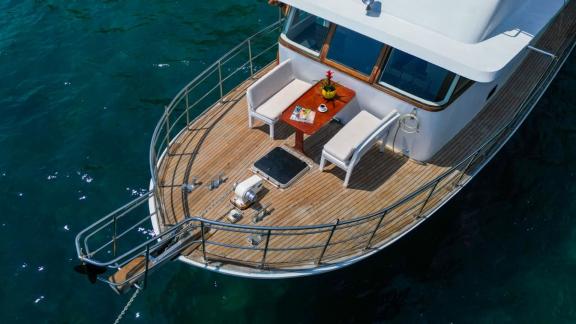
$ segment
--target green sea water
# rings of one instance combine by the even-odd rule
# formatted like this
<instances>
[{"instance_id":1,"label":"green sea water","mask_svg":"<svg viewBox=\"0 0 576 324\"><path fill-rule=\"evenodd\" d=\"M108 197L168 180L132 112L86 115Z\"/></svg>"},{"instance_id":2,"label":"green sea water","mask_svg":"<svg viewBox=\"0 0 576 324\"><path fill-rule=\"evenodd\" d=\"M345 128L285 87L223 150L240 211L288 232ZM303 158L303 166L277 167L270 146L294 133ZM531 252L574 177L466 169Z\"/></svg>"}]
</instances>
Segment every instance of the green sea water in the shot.
<instances>
[{"instance_id":1,"label":"green sea water","mask_svg":"<svg viewBox=\"0 0 576 324\"><path fill-rule=\"evenodd\" d=\"M150 137L164 106L186 83L228 49L277 19L277 12L260 0L191 1L125 1L3 0L0 7L0 323L112 323L129 296L119 296L103 285L93 285L72 270L77 262L73 242L76 232L146 190L149 181L148 154ZM171 263L152 275L148 286L126 314L125 323L264 323L335 322L480 323L576 323L576 57L572 56L519 132L474 181L424 225L388 249L349 268L319 276L277 281L253 280L229 277L193 268L180 263Z\"/></svg>"}]
</instances>

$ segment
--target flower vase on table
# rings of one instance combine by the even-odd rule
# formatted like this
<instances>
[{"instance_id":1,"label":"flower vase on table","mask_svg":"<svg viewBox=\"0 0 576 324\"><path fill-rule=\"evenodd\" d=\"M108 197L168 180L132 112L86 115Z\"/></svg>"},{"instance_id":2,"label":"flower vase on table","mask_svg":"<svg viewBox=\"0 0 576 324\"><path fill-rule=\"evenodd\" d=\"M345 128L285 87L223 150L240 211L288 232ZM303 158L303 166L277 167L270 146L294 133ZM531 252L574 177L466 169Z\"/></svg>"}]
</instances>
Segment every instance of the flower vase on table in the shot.
<instances>
[{"instance_id":1,"label":"flower vase on table","mask_svg":"<svg viewBox=\"0 0 576 324\"><path fill-rule=\"evenodd\" d=\"M329 70L326 74L326 78L322 80L322 95L325 99L330 100L335 98L336 96L336 85L333 81L332 79L333 79L334 72L333 72Z\"/></svg>"}]
</instances>

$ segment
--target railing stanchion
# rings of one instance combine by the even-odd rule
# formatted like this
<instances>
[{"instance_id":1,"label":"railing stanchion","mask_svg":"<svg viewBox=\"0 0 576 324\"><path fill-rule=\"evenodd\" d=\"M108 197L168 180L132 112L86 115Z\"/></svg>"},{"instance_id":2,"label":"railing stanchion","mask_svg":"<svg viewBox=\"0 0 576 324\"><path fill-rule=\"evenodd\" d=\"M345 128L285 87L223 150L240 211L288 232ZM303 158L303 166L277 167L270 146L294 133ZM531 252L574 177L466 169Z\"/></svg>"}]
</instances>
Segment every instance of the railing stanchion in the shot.
<instances>
[{"instance_id":1,"label":"railing stanchion","mask_svg":"<svg viewBox=\"0 0 576 324\"><path fill-rule=\"evenodd\" d=\"M163 203L161 200L160 186L163 185L158 177L158 171L159 167L158 165L159 161L158 160L157 149L155 143L152 147L152 151L154 167L153 177L154 185L153 193L154 197L155 208L158 213L158 221L164 220L164 208Z\"/></svg>"},{"instance_id":2,"label":"railing stanchion","mask_svg":"<svg viewBox=\"0 0 576 324\"><path fill-rule=\"evenodd\" d=\"M154 197L155 209L157 216L157 221L159 222L164 221L164 212L162 206L161 206L159 185L160 185L156 180L154 184L153 195Z\"/></svg>"},{"instance_id":3,"label":"railing stanchion","mask_svg":"<svg viewBox=\"0 0 576 324\"><path fill-rule=\"evenodd\" d=\"M337 227L339 224L339 219L337 219L335 224L332 227L327 240L325 244L317 261L316 260L316 265L322 264L321 263L321 262L328 247L335 231Z\"/></svg>"},{"instance_id":4,"label":"railing stanchion","mask_svg":"<svg viewBox=\"0 0 576 324\"><path fill-rule=\"evenodd\" d=\"M281 22L283 18L283 7L279 5L278 8L278 12L279 16L278 18L278 22Z\"/></svg>"},{"instance_id":5,"label":"railing stanchion","mask_svg":"<svg viewBox=\"0 0 576 324\"><path fill-rule=\"evenodd\" d=\"M372 232L367 244L367 245L365 248L365 250L369 249L371 246L372 241L376 233L380 227L385 217L389 211L390 210L385 210L387 211L384 211L378 222L376 226Z\"/></svg>"},{"instance_id":6,"label":"railing stanchion","mask_svg":"<svg viewBox=\"0 0 576 324\"><path fill-rule=\"evenodd\" d=\"M117 249L117 239L116 241L117 233L117 214L115 213L113 217L113 256L116 257Z\"/></svg>"},{"instance_id":7,"label":"railing stanchion","mask_svg":"<svg viewBox=\"0 0 576 324\"><path fill-rule=\"evenodd\" d=\"M202 248L203 257L204 263L208 263L207 255L206 251L205 236L205 229L204 222L202 221L200 221L201 232Z\"/></svg>"},{"instance_id":8,"label":"railing stanchion","mask_svg":"<svg viewBox=\"0 0 576 324\"><path fill-rule=\"evenodd\" d=\"M167 154L169 154L170 138L170 132L169 115L168 110L169 110L168 106L165 106L165 118L166 136L166 149Z\"/></svg>"},{"instance_id":9,"label":"railing stanchion","mask_svg":"<svg viewBox=\"0 0 576 324\"><path fill-rule=\"evenodd\" d=\"M266 236L265 247L264 249L262 258L260 268L264 268L265 266L266 259L269 245L269 243L271 235L271 229L268 229Z\"/></svg>"},{"instance_id":10,"label":"railing stanchion","mask_svg":"<svg viewBox=\"0 0 576 324\"><path fill-rule=\"evenodd\" d=\"M223 90L223 86L222 79L223 81L222 74L222 70L221 66L222 64L220 59L218 62L218 67L219 83L220 99L221 103L224 96Z\"/></svg>"},{"instance_id":11,"label":"railing stanchion","mask_svg":"<svg viewBox=\"0 0 576 324\"><path fill-rule=\"evenodd\" d=\"M189 92L188 88L186 88L185 93L185 103L186 107L185 111L186 117L186 126L188 127L190 123L189 112Z\"/></svg>"},{"instance_id":12,"label":"railing stanchion","mask_svg":"<svg viewBox=\"0 0 576 324\"><path fill-rule=\"evenodd\" d=\"M248 42L249 61L250 71L250 76L252 77L254 73L253 66L252 50L251 45L251 39L249 38L247 42Z\"/></svg>"},{"instance_id":13,"label":"railing stanchion","mask_svg":"<svg viewBox=\"0 0 576 324\"><path fill-rule=\"evenodd\" d=\"M143 286L145 290L146 289L148 278L149 264L150 250L149 245L151 244L147 244L146 247L146 252L145 265L144 282Z\"/></svg>"},{"instance_id":14,"label":"railing stanchion","mask_svg":"<svg viewBox=\"0 0 576 324\"><path fill-rule=\"evenodd\" d=\"M480 150L478 150L470 159L463 170L461 172L455 184L457 186L461 186L461 181L463 178L465 174L469 169L472 164L480 154Z\"/></svg>"},{"instance_id":15,"label":"railing stanchion","mask_svg":"<svg viewBox=\"0 0 576 324\"><path fill-rule=\"evenodd\" d=\"M417 214L416 218L420 218L421 217L426 206L434 192L438 184L441 180L442 179L438 179L434 184L431 189L426 198L426 199L423 204L419 211L418 216Z\"/></svg>"}]
</instances>

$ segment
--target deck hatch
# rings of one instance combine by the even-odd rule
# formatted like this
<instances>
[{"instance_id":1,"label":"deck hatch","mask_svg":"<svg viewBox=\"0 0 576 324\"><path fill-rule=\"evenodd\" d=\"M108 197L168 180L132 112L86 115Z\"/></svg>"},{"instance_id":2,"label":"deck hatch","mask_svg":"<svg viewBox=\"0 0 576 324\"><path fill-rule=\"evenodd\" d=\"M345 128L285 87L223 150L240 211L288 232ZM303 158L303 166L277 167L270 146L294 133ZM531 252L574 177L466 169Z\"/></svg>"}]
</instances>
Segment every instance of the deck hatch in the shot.
<instances>
[{"instance_id":1,"label":"deck hatch","mask_svg":"<svg viewBox=\"0 0 576 324\"><path fill-rule=\"evenodd\" d=\"M279 188L285 188L292 184L296 179L309 169L308 164L291 153L280 147L276 147L269 152L253 164L253 170Z\"/></svg>"}]
</instances>

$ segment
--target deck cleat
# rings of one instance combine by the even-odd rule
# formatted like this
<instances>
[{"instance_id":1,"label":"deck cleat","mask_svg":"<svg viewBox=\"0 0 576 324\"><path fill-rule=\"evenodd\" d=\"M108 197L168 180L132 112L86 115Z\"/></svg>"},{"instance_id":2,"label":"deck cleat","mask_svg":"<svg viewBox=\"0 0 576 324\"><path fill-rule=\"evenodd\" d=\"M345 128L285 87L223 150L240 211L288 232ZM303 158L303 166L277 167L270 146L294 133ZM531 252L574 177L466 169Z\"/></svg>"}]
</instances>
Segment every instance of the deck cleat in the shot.
<instances>
[{"instance_id":1,"label":"deck cleat","mask_svg":"<svg viewBox=\"0 0 576 324\"><path fill-rule=\"evenodd\" d=\"M186 183L182 184L181 188L183 192L187 193L191 193L193 191L200 185L201 185L201 182L198 182L198 178L196 177L192 177L192 182L190 183Z\"/></svg>"},{"instance_id":2,"label":"deck cleat","mask_svg":"<svg viewBox=\"0 0 576 324\"><path fill-rule=\"evenodd\" d=\"M211 180L208 184L208 189L211 191L218 188L219 187L226 182L227 178L223 172L220 172L217 177Z\"/></svg>"}]
</instances>

